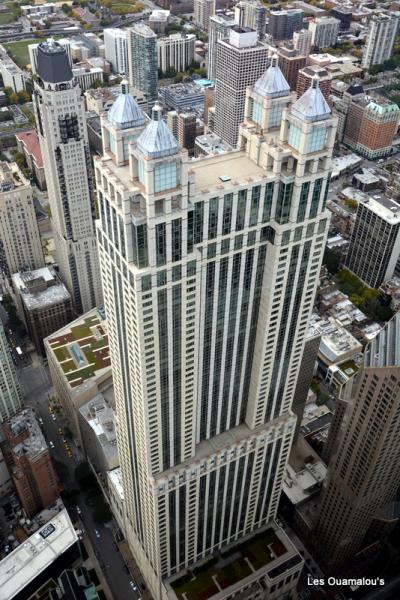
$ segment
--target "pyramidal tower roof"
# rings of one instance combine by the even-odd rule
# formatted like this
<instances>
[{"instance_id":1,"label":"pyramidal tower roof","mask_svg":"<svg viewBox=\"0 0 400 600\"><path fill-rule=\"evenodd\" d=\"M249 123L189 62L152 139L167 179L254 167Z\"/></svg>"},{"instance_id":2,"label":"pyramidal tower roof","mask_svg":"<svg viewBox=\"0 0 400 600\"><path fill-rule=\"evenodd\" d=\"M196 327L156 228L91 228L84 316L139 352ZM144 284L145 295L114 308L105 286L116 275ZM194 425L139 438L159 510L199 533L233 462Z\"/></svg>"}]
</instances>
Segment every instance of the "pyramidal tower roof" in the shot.
<instances>
[{"instance_id":1,"label":"pyramidal tower roof","mask_svg":"<svg viewBox=\"0 0 400 600\"><path fill-rule=\"evenodd\" d=\"M137 148L148 158L159 158L176 154L180 148L178 142L162 119L162 106L157 102L152 109L152 119L143 132L142 132L137 141Z\"/></svg>"},{"instance_id":2,"label":"pyramidal tower roof","mask_svg":"<svg viewBox=\"0 0 400 600\"><path fill-rule=\"evenodd\" d=\"M312 122L324 120L330 116L331 110L322 93L319 86L319 78L316 74L312 79L311 87L307 89L305 93L292 105L291 112L292 114L302 120Z\"/></svg>"},{"instance_id":3,"label":"pyramidal tower roof","mask_svg":"<svg viewBox=\"0 0 400 600\"><path fill-rule=\"evenodd\" d=\"M128 83L125 79L121 84L121 92L110 109L108 115L108 119L109 123L118 129L126 129L141 126L145 124L145 117L133 96L129 92Z\"/></svg>"},{"instance_id":4,"label":"pyramidal tower roof","mask_svg":"<svg viewBox=\"0 0 400 600\"><path fill-rule=\"evenodd\" d=\"M290 87L278 65L278 56L274 54L271 60L271 64L264 74L258 79L254 86L254 91L263 96L269 98L276 98L286 96L290 93Z\"/></svg>"}]
</instances>

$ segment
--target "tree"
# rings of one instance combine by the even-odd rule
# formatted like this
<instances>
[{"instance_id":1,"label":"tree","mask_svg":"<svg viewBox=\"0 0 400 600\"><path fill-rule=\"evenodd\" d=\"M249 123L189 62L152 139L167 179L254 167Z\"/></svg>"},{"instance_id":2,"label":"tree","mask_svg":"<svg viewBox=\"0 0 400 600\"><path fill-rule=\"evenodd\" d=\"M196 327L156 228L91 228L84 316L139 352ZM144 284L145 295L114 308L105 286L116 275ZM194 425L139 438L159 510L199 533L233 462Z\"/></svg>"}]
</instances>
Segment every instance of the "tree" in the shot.
<instances>
[{"instance_id":1,"label":"tree","mask_svg":"<svg viewBox=\"0 0 400 600\"><path fill-rule=\"evenodd\" d=\"M96 79L90 86L91 89L97 89L103 86L102 81L101 81L98 79Z\"/></svg>"},{"instance_id":2,"label":"tree","mask_svg":"<svg viewBox=\"0 0 400 600\"><path fill-rule=\"evenodd\" d=\"M9 97L9 102L12 104L17 104L18 102L18 96L14 91Z\"/></svg>"},{"instance_id":3,"label":"tree","mask_svg":"<svg viewBox=\"0 0 400 600\"><path fill-rule=\"evenodd\" d=\"M324 252L323 263L326 267L328 271L331 275L335 275L339 271L340 263L340 259L337 253L327 247Z\"/></svg>"},{"instance_id":4,"label":"tree","mask_svg":"<svg viewBox=\"0 0 400 600\"><path fill-rule=\"evenodd\" d=\"M18 102L19 104L23 104L30 101L31 98L30 97L29 93L25 90L20 90L22 91L18 92Z\"/></svg>"}]
</instances>

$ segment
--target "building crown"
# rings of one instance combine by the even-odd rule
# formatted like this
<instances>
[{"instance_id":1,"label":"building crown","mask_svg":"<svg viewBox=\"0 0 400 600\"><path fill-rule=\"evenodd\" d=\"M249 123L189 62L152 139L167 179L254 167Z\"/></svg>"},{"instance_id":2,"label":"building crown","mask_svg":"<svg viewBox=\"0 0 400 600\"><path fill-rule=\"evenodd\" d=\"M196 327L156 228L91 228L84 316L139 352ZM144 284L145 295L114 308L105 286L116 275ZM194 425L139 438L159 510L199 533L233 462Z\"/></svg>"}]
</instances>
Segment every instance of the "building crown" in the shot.
<instances>
[{"instance_id":1,"label":"building crown","mask_svg":"<svg viewBox=\"0 0 400 600\"><path fill-rule=\"evenodd\" d=\"M145 129L139 137L137 142L137 146L140 152L147 158L159 158L173 155L178 153L180 149L179 144L165 123L162 118L162 107L157 101L152 109L152 119Z\"/></svg>"},{"instance_id":2,"label":"building crown","mask_svg":"<svg viewBox=\"0 0 400 600\"><path fill-rule=\"evenodd\" d=\"M311 85L301 97L292 105L291 112L293 115L304 121L312 122L324 120L330 117L331 113L331 110L322 93L319 84L320 79L317 75L313 75Z\"/></svg>"},{"instance_id":3,"label":"building crown","mask_svg":"<svg viewBox=\"0 0 400 600\"><path fill-rule=\"evenodd\" d=\"M278 65L278 55L274 54L271 59L271 64L264 74L258 79L254 86L254 91L262 96L269 98L275 98L287 96L290 92L290 87L281 70Z\"/></svg>"}]
</instances>

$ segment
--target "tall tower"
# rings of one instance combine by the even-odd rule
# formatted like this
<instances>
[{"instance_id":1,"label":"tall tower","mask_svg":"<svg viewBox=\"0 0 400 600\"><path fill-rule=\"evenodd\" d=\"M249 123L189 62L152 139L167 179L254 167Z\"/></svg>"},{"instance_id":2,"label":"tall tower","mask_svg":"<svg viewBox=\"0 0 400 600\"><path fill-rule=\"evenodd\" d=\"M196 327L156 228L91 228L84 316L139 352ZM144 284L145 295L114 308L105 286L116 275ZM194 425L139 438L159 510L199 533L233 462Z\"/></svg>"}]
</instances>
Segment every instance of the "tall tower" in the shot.
<instances>
[{"instance_id":1,"label":"tall tower","mask_svg":"<svg viewBox=\"0 0 400 600\"><path fill-rule=\"evenodd\" d=\"M116 28L108 28L104 30L105 57L111 64L114 73L127 74L128 72L128 34L127 30Z\"/></svg>"},{"instance_id":2,"label":"tall tower","mask_svg":"<svg viewBox=\"0 0 400 600\"><path fill-rule=\"evenodd\" d=\"M368 68L374 65L381 64L392 56L392 52L396 36L398 30L399 18L397 13L381 14L373 15L370 22L370 26L361 64L363 68Z\"/></svg>"},{"instance_id":3,"label":"tall tower","mask_svg":"<svg viewBox=\"0 0 400 600\"><path fill-rule=\"evenodd\" d=\"M0 422L3 422L17 413L21 407L21 393L17 378L15 368L10 353L10 348L2 324L0 324Z\"/></svg>"},{"instance_id":4,"label":"tall tower","mask_svg":"<svg viewBox=\"0 0 400 600\"><path fill-rule=\"evenodd\" d=\"M258 40L256 31L236 26L229 31L229 39L220 39L217 43L217 57L215 73L216 87L215 119L214 132L234 148L237 144L239 133L239 125L243 121L246 92L247 87L254 84L267 68L269 62L268 53L268 46Z\"/></svg>"},{"instance_id":5,"label":"tall tower","mask_svg":"<svg viewBox=\"0 0 400 600\"><path fill-rule=\"evenodd\" d=\"M292 403L327 234L329 216L325 206L336 123L316 83L292 106L294 97L275 62L246 97L246 121L240 133L241 150L188 163L187 153L182 151L162 119L160 106L153 107L152 120L129 146L129 164L119 167L109 154L94 160L101 217L97 230L116 398L117 434L124 488L125 535L155 599L166 598L167 589L182 597L184 583L193 579L187 570L223 551L231 555L236 544L253 539L256 532L263 531L276 515L284 473L296 421L290 409ZM266 564L253 572L252 582L265 575ZM219 590L210 578L207 589Z\"/></svg>"},{"instance_id":6,"label":"tall tower","mask_svg":"<svg viewBox=\"0 0 400 600\"><path fill-rule=\"evenodd\" d=\"M320 544L329 567L335 569L350 559L362 546L363 540L378 511L393 500L400 483L400 448L398 442L400 431L400 317L398 313L380 332L366 348L363 366L358 374L353 395L345 414L336 453L331 459L320 513L315 535Z\"/></svg>"},{"instance_id":7,"label":"tall tower","mask_svg":"<svg viewBox=\"0 0 400 600\"><path fill-rule=\"evenodd\" d=\"M208 33L209 37L208 43L207 74L208 78L213 81L215 80L215 75L217 52L217 43L219 39L224 39L228 38L230 29L235 25L235 21L227 19L217 15L213 15L209 21L209 29Z\"/></svg>"},{"instance_id":8,"label":"tall tower","mask_svg":"<svg viewBox=\"0 0 400 600\"><path fill-rule=\"evenodd\" d=\"M37 78L34 88L34 106L40 144L44 164L55 237L56 256L62 277L72 297L76 312L80 313L102 304L102 295L94 224L95 214L92 173L85 115L84 99L79 85L73 77L67 55L64 48L51 40L40 44L37 49Z\"/></svg>"},{"instance_id":9,"label":"tall tower","mask_svg":"<svg viewBox=\"0 0 400 600\"><path fill-rule=\"evenodd\" d=\"M157 70L158 66L157 59L157 36L144 22L138 22L128 29L128 60L129 84L134 88L142 92L146 95L149 111L157 99Z\"/></svg>"},{"instance_id":10,"label":"tall tower","mask_svg":"<svg viewBox=\"0 0 400 600\"><path fill-rule=\"evenodd\" d=\"M205 31L208 31L210 18L215 14L216 3L215 0L194 0L194 20L195 24Z\"/></svg>"}]
</instances>

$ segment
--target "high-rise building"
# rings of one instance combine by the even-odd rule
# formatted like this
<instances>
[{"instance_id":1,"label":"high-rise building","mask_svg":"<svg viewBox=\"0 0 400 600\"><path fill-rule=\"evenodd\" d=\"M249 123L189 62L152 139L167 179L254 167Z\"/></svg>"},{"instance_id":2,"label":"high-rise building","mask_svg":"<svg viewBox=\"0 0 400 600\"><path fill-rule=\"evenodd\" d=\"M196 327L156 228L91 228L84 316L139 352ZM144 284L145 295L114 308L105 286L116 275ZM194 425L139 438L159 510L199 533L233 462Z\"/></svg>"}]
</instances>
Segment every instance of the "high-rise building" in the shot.
<instances>
[{"instance_id":1,"label":"high-rise building","mask_svg":"<svg viewBox=\"0 0 400 600\"><path fill-rule=\"evenodd\" d=\"M168 111L167 114L167 125L173 135L177 140L178 137L178 115L177 111Z\"/></svg>"},{"instance_id":2,"label":"high-rise building","mask_svg":"<svg viewBox=\"0 0 400 600\"><path fill-rule=\"evenodd\" d=\"M350 107L352 103L362 101L365 99L366 95L362 86L358 84L353 84L348 87L345 83L340 98L337 90L332 90L335 98L334 103L335 110L338 116L337 141L343 142L343 140L347 125L347 119Z\"/></svg>"},{"instance_id":3,"label":"high-rise building","mask_svg":"<svg viewBox=\"0 0 400 600\"><path fill-rule=\"evenodd\" d=\"M286 10L270 10L269 19L267 29L268 34L272 36L274 40L280 40L292 38L294 32L302 29L304 16L303 10L299 9L290 9Z\"/></svg>"},{"instance_id":4,"label":"high-rise building","mask_svg":"<svg viewBox=\"0 0 400 600\"><path fill-rule=\"evenodd\" d=\"M323 550L321 555L330 569L335 569L353 557L356 552L362 548L363 541L379 510L392 501L400 484L399 464L400 458L400 447L398 443L400 432L400 353L399 349L400 317L398 313L380 332L366 348L363 366L358 374L352 399L348 404L336 451L331 458L318 521L314 536Z\"/></svg>"},{"instance_id":5,"label":"high-rise building","mask_svg":"<svg viewBox=\"0 0 400 600\"><path fill-rule=\"evenodd\" d=\"M390 199L369 197L367 202L359 202L346 261L346 266L370 287L377 288L392 277L396 268L396 264L400 256L400 204Z\"/></svg>"},{"instance_id":6,"label":"high-rise building","mask_svg":"<svg viewBox=\"0 0 400 600\"><path fill-rule=\"evenodd\" d=\"M19 169L16 163L0 162L0 267L3 273L8 277L13 273L22 269L32 269L41 267L45 264L34 206L32 188Z\"/></svg>"},{"instance_id":7,"label":"high-rise building","mask_svg":"<svg viewBox=\"0 0 400 600\"><path fill-rule=\"evenodd\" d=\"M41 510L52 505L59 496L59 489L57 477L52 464L50 453L41 429L31 408L26 408L5 422L2 427L2 442L1 447L22 507L26 516L30 518L34 516Z\"/></svg>"},{"instance_id":8,"label":"high-rise building","mask_svg":"<svg viewBox=\"0 0 400 600\"><path fill-rule=\"evenodd\" d=\"M391 153L393 141L396 135L400 116L400 110L398 105L382 97L378 98L373 98L362 95L358 99L354 99L350 104L348 110L343 139L344 143L366 158L371 159L375 159L387 156Z\"/></svg>"},{"instance_id":9,"label":"high-rise building","mask_svg":"<svg viewBox=\"0 0 400 600\"><path fill-rule=\"evenodd\" d=\"M266 9L259 0L241 0L235 7L235 22L241 27L247 27L257 31L258 37L261 41L265 38L266 28Z\"/></svg>"},{"instance_id":10,"label":"high-rise building","mask_svg":"<svg viewBox=\"0 0 400 600\"><path fill-rule=\"evenodd\" d=\"M296 103L276 62L247 93L246 120L240 131L240 150L189 162L164 122L158 104L153 109L152 120L129 148L129 165L118 167L110 155L94 159L101 218L97 226L116 402L117 435L124 492L124 534L154 598L184 598L193 584L187 569L196 574L196 595L225 597L250 585L253 592L265 597L276 584L283 595L293 589L302 561L297 554L290 559L287 540L271 545L273 557L264 551L276 529L268 524L275 517L295 424L291 408L328 230L329 215L325 207L329 183L330 160L334 143L336 122L316 82ZM230 564L245 566L238 576L224 570ZM114 214L121 228L109 228ZM253 570L243 556L259 564Z\"/></svg>"},{"instance_id":11,"label":"high-rise building","mask_svg":"<svg viewBox=\"0 0 400 600\"><path fill-rule=\"evenodd\" d=\"M392 52L399 25L399 17L397 13L381 14L373 15L371 19L368 33L361 63L363 68L368 68L372 66L381 64L392 56Z\"/></svg>"},{"instance_id":12,"label":"high-rise building","mask_svg":"<svg viewBox=\"0 0 400 600\"><path fill-rule=\"evenodd\" d=\"M215 14L216 4L216 0L194 0L194 23L199 27L205 31L208 31L210 18Z\"/></svg>"},{"instance_id":13,"label":"high-rise building","mask_svg":"<svg viewBox=\"0 0 400 600\"><path fill-rule=\"evenodd\" d=\"M215 73L217 53L217 43L219 39L225 39L229 38L229 32L236 22L217 15L215 15L210 18L208 36L209 36L208 43L207 73L208 79L215 81Z\"/></svg>"},{"instance_id":14,"label":"high-rise building","mask_svg":"<svg viewBox=\"0 0 400 600\"><path fill-rule=\"evenodd\" d=\"M312 46L318 48L322 48L334 46L336 44L339 32L340 22L339 20L333 17L325 16L318 17L309 23L309 30L312 36Z\"/></svg>"},{"instance_id":15,"label":"high-rise building","mask_svg":"<svg viewBox=\"0 0 400 600\"><path fill-rule=\"evenodd\" d=\"M229 40L218 40L217 45L216 78L216 91L214 132L232 147L236 147L239 133L239 125L243 121L246 91L247 87L254 84L265 71L268 65L268 46L257 39L257 34L254 30L241 28L237 26L230 29Z\"/></svg>"},{"instance_id":16,"label":"high-rise building","mask_svg":"<svg viewBox=\"0 0 400 600\"><path fill-rule=\"evenodd\" d=\"M44 338L72 320L73 310L71 297L65 286L60 280L56 272L47 267L31 271L26 271L12 274L12 282L20 316L24 323L31 339L35 345L38 352L44 355Z\"/></svg>"},{"instance_id":17,"label":"high-rise building","mask_svg":"<svg viewBox=\"0 0 400 600\"><path fill-rule=\"evenodd\" d=\"M168 37L164 37L157 40L158 68L163 72L167 71L167 69L172 68L179 72L185 71L193 62L195 57L195 46L196 36L193 34L176 33L171 35Z\"/></svg>"},{"instance_id":18,"label":"high-rise building","mask_svg":"<svg viewBox=\"0 0 400 600\"><path fill-rule=\"evenodd\" d=\"M291 90L296 90L299 71L305 67L307 63L307 55L300 55L299 51L292 47L292 48L284 46L278 48L279 65L289 85Z\"/></svg>"},{"instance_id":19,"label":"high-rise building","mask_svg":"<svg viewBox=\"0 0 400 600\"><path fill-rule=\"evenodd\" d=\"M196 121L197 121L195 113L180 113L178 116L178 142L182 148L188 150L189 154L193 154L196 136Z\"/></svg>"},{"instance_id":20,"label":"high-rise building","mask_svg":"<svg viewBox=\"0 0 400 600\"><path fill-rule=\"evenodd\" d=\"M331 12L330 11L331 16L337 18L340 22L340 31L349 31L352 19L352 9L348 7L344 6L333 6Z\"/></svg>"},{"instance_id":21,"label":"high-rise building","mask_svg":"<svg viewBox=\"0 0 400 600\"><path fill-rule=\"evenodd\" d=\"M318 78L319 83L319 87L327 103L331 106L331 101L330 97L331 93L331 86L332 78L328 71L322 67L315 65L310 65L301 69L300 69L298 73L296 89L297 97L301 97L305 92L305 91L311 87L315 78Z\"/></svg>"},{"instance_id":22,"label":"high-rise building","mask_svg":"<svg viewBox=\"0 0 400 600\"><path fill-rule=\"evenodd\" d=\"M5 334L3 325L0 323L0 423L13 416L21 407L21 393L17 378L16 372L10 352L10 348Z\"/></svg>"},{"instance_id":23,"label":"high-rise building","mask_svg":"<svg viewBox=\"0 0 400 600\"><path fill-rule=\"evenodd\" d=\"M95 212L92 173L86 123L84 100L81 89L73 77L69 62L64 48L54 41L40 43L37 50L37 79L34 86L33 102L40 143L44 164L55 239L56 257L62 278L71 296L75 309L78 313L102 304L102 293L99 272L97 245L94 226Z\"/></svg>"},{"instance_id":24,"label":"high-rise building","mask_svg":"<svg viewBox=\"0 0 400 600\"><path fill-rule=\"evenodd\" d=\"M204 122L208 127L209 123L209 109L215 106L215 89L214 85L209 87L204 88Z\"/></svg>"},{"instance_id":25,"label":"high-rise building","mask_svg":"<svg viewBox=\"0 0 400 600\"><path fill-rule=\"evenodd\" d=\"M312 44L312 33L307 29L302 29L293 33L293 44L294 48L298 51L299 55L307 57L310 53Z\"/></svg>"},{"instance_id":26,"label":"high-rise building","mask_svg":"<svg viewBox=\"0 0 400 600\"><path fill-rule=\"evenodd\" d=\"M105 57L111 64L113 72L128 75L128 34L127 30L116 28L108 28L104 30Z\"/></svg>"},{"instance_id":27,"label":"high-rise building","mask_svg":"<svg viewBox=\"0 0 400 600\"><path fill-rule=\"evenodd\" d=\"M37 60L39 43L35 44L30 44L28 47L29 57L32 74L37 75ZM68 38L64 38L56 41L61 45L64 49L66 53L70 67L73 68L73 59L71 47L71 40ZM53 38L48 38L48 42L50 43L54 41Z\"/></svg>"},{"instance_id":28,"label":"high-rise building","mask_svg":"<svg viewBox=\"0 0 400 600\"><path fill-rule=\"evenodd\" d=\"M128 59L129 81L130 86L146 94L149 110L157 99L157 36L144 22L138 22L128 29Z\"/></svg>"}]
</instances>

